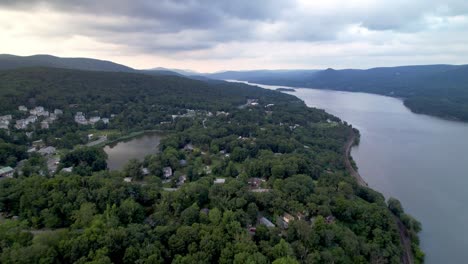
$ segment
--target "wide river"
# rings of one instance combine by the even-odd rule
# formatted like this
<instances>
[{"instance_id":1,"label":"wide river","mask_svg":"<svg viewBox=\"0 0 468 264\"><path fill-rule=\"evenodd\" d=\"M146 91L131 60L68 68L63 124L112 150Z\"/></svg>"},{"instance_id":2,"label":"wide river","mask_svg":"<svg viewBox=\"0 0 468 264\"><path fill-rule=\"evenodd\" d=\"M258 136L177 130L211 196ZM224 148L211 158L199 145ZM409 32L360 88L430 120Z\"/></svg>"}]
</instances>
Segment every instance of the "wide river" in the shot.
<instances>
[{"instance_id":1,"label":"wide river","mask_svg":"<svg viewBox=\"0 0 468 264\"><path fill-rule=\"evenodd\" d=\"M387 197L397 197L402 203L406 212L412 215L422 223L423 230L420 235L422 248L426 255L426 263L468 263L468 123L449 121L424 115L414 114L399 99L372 94L310 89L297 89L289 93L301 99L309 106L323 109L349 123L361 131L360 145L352 149L352 156L358 165L361 176L369 183L370 187L381 192ZM277 86L257 85L266 88L273 89L286 86Z\"/></svg>"}]
</instances>

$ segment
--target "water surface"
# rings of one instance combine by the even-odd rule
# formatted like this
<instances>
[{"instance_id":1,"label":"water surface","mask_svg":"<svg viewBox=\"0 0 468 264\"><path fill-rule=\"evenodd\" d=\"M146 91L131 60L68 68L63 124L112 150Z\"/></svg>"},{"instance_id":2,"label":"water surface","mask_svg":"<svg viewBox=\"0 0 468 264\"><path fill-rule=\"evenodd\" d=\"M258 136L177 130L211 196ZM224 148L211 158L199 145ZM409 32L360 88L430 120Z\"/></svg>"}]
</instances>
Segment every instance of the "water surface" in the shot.
<instances>
[{"instance_id":1,"label":"water surface","mask_svg":"<svg viewBox=\"0 0 468 264\"><path fill-rule=\"evenodd\" d=\"M130 159L134 159L143 160L144 157L149 154L156 153L158 150L158 148L162 135L158 133L147 133L140 136L135 137L129 140L123 141L118 142L112 145L105 146L103 150L107 153L108 157L107 163L110 170L121 170Z\"/></svg>"},{"instance_id":2,"label":"water surface","mask_svg":"<svg viewBox=\"0 0 468 264\"><path fill-rule=\"evenodd\" d=\"M361 133L360 145L352 149L352 155L358 166L361 175L370 187L382 192L386 197L394 196L401 201L406 210L423 224L423 231L420 235L422 248L426 254L426 263L468 263L468 171L468 124L412 113L399 99L371 94L297 88L295 92L287 92L303 100L309 106L323 109L358 128ZM273 89L286 86L277 86L257 85L266 88Z\"/></svg>"}]
</instances>

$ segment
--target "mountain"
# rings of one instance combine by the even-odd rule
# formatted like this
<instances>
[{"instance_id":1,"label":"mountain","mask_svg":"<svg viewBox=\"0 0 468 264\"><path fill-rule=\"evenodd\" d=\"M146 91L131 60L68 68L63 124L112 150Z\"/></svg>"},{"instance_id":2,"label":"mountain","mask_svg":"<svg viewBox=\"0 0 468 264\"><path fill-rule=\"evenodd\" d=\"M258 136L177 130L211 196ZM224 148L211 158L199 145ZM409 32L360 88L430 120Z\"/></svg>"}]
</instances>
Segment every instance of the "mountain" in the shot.
<instances>
[{"instance_id":1,"label":"mountain","mask_svg":"<svg viewBox=\"0 0 468 264\"><path fill-rule=\"evenodd\" d=\"M295 71L261 71L227 72L207 75L211 78L224 79L233 79L271 85L280 85L297 87L373 93L403 98L405 105L415 112L433 115L445 118L468 121L468 65L421 65L417 66L383 67L364 70L354 69L335 70L330 68L322 71L309 71L305 70Z\"/></svg>"},{"instance_id":2,"label":"mountain","mask_svg":"<svg viewBox=\"0 0 468 264\"><path fill-rule=\"evenodd\" d=\"M129 67L109 61L86 58L64 58L47 55L19 56L4 54L0 54L0 70L30 67L48 67L72 69L95 71L105 71L128 72L136 71Z\"/></svg>"},{"instance_id":3,"label":"mountain","mask_svg":"<svg viewBox=\"0 0 468 264\"><path fill-rule=\"evenodd\" d=\"M161 67L157 67L152 69L146 70L144 71L162 71L178 73L178 74L186 76L192 76L199 75L201 74L195 71L184 69L179 69L167 68Z\"/></svg>"}]
</instances>

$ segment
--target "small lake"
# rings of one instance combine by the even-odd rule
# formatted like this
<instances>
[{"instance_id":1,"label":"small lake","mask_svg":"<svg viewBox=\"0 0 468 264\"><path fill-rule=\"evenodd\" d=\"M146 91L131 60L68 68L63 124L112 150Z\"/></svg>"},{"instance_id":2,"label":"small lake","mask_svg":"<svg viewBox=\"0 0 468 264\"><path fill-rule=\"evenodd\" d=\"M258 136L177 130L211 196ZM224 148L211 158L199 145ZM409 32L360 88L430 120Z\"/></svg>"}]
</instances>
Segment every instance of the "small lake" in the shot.
<instances>
[{"instance_id":1,"label":"small lake","mask_svg":"<svg viewBox=\"0 0 468 264\"><path fill-rule=\"evenodd\" d=\"M146 155L158 152L158 148L162 135L159 133L146 133L139 136L132 138L128 140L118 142L114 144L110 145L104 147L104 151L107 153L108 157L107 163L110 170L118 170L122 169L129 160L134 159L143 160Z\"/></svg>"},{"instance_id":2,"label":"small lake","mask_svg":"<svg viewBox=\"0 0 468 264\"><path fill-rule=\"evenodd\" d=\"M412 113L399 99L372 94L310 89L297 89L296 92L287 92L303 100L308 106L321 108L349 123L361 131L360 145L352 149L352 155L358 166L361 175L371 188L378 190L387 197L393 196L400 200L408 213L412 215L422 223L423 231L420 235L422 249L426 254L426 263L468 263L468 168L468 123L444 120L434 117ZM257 85L264 88L273 89L286 86L277 86Z\"/></svg>"}]
</instances>

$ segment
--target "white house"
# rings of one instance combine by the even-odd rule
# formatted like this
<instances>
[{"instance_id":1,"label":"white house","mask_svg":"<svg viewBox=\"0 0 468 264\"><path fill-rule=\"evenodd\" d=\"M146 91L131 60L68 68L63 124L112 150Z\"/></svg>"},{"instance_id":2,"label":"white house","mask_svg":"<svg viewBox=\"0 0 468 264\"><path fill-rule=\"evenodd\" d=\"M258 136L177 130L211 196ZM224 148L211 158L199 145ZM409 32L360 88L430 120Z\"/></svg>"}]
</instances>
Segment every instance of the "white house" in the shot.
<instances>
[{"instance_id":1,"label":"white house","mask_svg":"<svg viewBox=\"0 0 468 264\"><path fill-rule=\"evenodd\" d=\"M165 178L169 178L172 177L173 173L172 168L170 167L164 167L163 170L163 174Z\"/></svg>"},{"instance_id":2,"label":"white house","mask_svg":"<svg viewBox=\"0 0 468 264\"><path fill-rule=\"evenodd\" d=\"M214 184L224 184L226 180L223 178L217 178L214 180Z\"/></svg>"},{"instance_id":3,"label":"white house","mask_svg":"<svg viewBox=\"0 0 468 264\"><path fill-rule=\"evenodd\" d=\"M100 120L102 119L98 116L93 116L95 117L90 117L89 122L90 124L94 124Z\"/></svg>"},{"instance_id":4,"label":"white house","mask_svg":"<svg viewBox=\"0 0 468 264\"><path fill-rule=\"evenodd\" d=\"M13 177L14 169L10 167L4 167L0 169L0 177L11 177L9 178Z\"/></svg>"}]
</instances>

